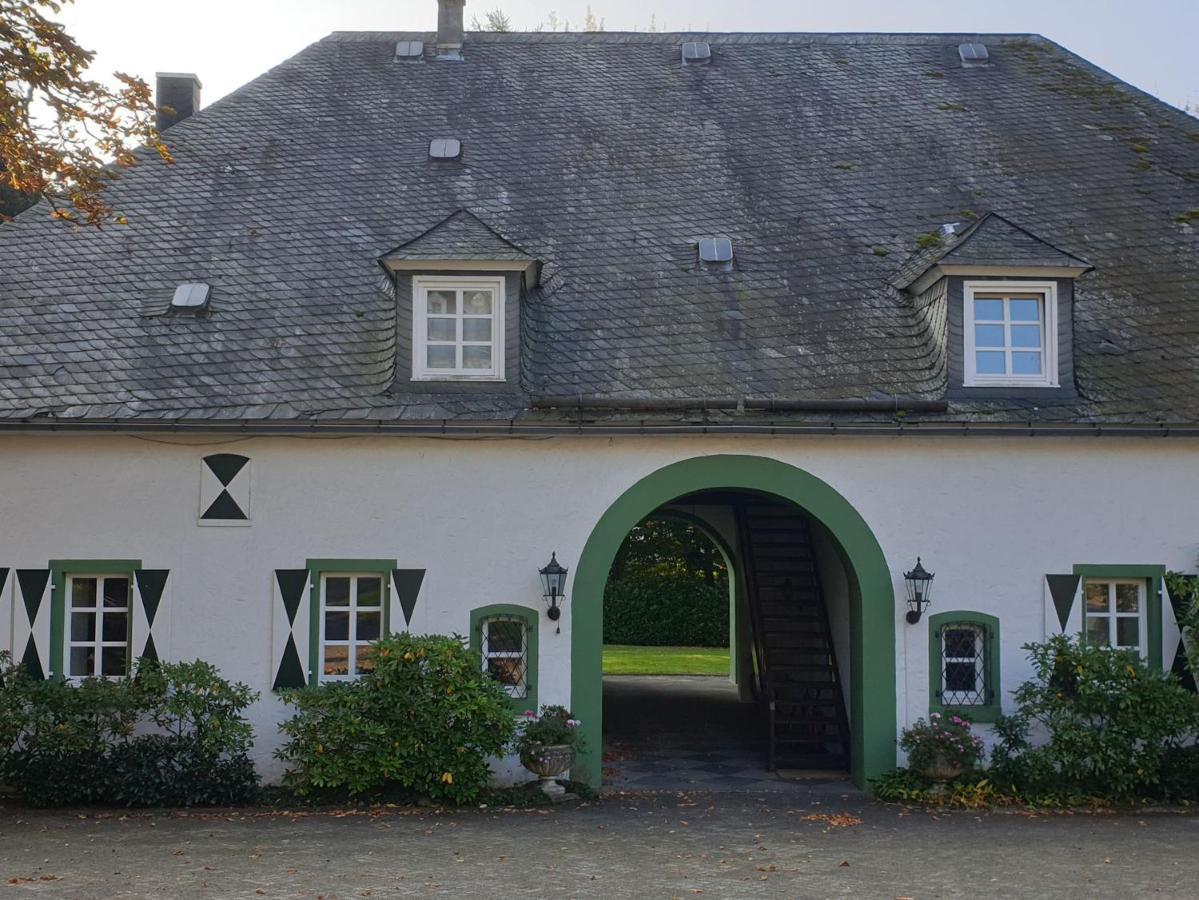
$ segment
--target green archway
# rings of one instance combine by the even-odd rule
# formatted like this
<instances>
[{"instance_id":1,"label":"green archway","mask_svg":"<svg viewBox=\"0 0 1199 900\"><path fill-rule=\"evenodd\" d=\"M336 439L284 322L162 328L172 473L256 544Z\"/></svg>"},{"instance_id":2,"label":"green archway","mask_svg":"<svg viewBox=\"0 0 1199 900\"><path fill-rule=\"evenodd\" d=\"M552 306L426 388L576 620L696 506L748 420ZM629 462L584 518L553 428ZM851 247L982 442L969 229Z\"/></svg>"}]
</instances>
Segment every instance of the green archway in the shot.
<instances>
[{"instance_id":1,"label":"green archway","mask_svg":"<svg viewBox=\"0 0 1199 900\"><path fill-rule=\"evenodd\" d=\"M895 645L895 613L893 583L882 550L867 524L847 500L825 482L800 469L770 458L740 455L712 455L677 462L649 474L624 492L605 512L589 536L575 570L571 602L572 709L582 721L587 746L574 771L574 777L596 785L601 782L603 592L614 557L629 531L654 510L684 495L704 490L737 490L773 496L795 503L830 532L837 544L851 582L851 678L850 691L851 775L857 785L894 767L896 731Z\"/></svg>"}]
</instances>

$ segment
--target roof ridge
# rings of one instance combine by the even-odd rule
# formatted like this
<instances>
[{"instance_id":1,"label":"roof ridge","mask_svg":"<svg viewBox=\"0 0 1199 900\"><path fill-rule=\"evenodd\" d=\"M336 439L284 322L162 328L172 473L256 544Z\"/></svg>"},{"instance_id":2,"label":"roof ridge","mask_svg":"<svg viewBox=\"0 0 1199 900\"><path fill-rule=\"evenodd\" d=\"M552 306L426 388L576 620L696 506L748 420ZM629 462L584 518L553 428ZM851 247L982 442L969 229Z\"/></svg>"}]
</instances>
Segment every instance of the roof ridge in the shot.
<instances>
[{"instance_id":1,"label":"roof ridge","mask_svg":"<svg viewBox=\"0 0 1199 900\"><path fill-rule=\"evenodd\" d=\"M716 32L699 30L692 31L658 32L624 31L580 32L539 31L505 32L467 31L466 36L467 43L560 43L671 44L686 40L702 39L719 44L758 43L781 44L918 44L958 41L977 41L981 39L1050 41L1038 33L1009 32ZM329 33L322 41L333 42L364 42L390 40L435 40L435 31L416 31L340 30Z\"/></svg>"}]
</instances>

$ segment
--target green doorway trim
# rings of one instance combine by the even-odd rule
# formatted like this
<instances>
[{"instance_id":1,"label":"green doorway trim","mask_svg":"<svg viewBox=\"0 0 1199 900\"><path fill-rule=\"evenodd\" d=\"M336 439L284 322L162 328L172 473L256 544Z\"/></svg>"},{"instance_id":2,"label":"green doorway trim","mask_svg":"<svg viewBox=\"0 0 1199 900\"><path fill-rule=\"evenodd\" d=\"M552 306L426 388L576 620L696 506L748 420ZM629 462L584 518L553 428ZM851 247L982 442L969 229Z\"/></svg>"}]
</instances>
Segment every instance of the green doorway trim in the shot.
<instances>
[{"instance_id":1,"label":"green doorway trim","mask_svg":"<svg viewBox=\"0 0 1199 900\"><path fill-rule=\"evenodd\" d=\"M831 486L805 471L770 458L740 455L713 455L676 462L643 477L610 505L592 530L576 567L571 590L571 705L582 726L587 745L574 770L574 777L598 786L601 782L602 734L602 650L604 589L613 558L630 530L656 509L686 494L712 489L739 490L790 500L824 525L836 541L851 580L851 683L850 687L851 775L856 785L864 787L867 779L894 768L896 739L895 611L893 580L878 541L858 512Z\"/></svg>"}]
</instances>

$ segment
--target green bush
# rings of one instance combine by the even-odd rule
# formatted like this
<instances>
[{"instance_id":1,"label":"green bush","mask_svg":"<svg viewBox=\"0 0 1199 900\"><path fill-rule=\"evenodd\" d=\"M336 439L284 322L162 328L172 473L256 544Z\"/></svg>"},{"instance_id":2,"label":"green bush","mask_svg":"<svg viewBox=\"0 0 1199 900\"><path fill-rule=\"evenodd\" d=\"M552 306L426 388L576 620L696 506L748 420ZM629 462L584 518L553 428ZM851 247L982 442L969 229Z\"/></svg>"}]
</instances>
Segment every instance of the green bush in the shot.
<instances>
[{"instance_id":1,"label":"green bush","mask_svg":"<svg viewBox=\"0 0 1199 900\"><path fill-rule=\"evenodd\" d=\"M1085 645L1074 639L1058 636L1045 643L1027 645L1035 676L1015 691L1017 712L997 723L998 746L993 750L992 780L1025 795L1062 795L1124 800L1157 794L1162 761L1199 729L1199 697L1181 687L1174 676L1149 669L1136 653Z\"/></svg>"},{"instance_id":2,"label":"green bush","mask_svg":"<svg viewBox=\"0 0 1199 900\"><path fill-rule=\"evenodd\" d=\"M296 707L296 714L280 727L289 741L275 754L290 766L284 783L301 796L324 791L345 791L354 796L387 787L399 787L419 797L462 803L473 801L490 778L488 759L503 753L513 735L515 725L510 699L499 684L485 675L477 655L466 649L459 638L447 636L413 636L407 633L386 638L374 645L375 671L355 682L327 684L286 693L285 700Z\"/></svg>"},{"instance_id":3,"label":"green bush","mask_svg":"<svg viewBox=\"0 0 1199 900\"><path fill-rule=\"evenodd\" d=\"M134 678L118 680L86 679L76 686L59 680L37 680L9 667L0 673L0 710L7 718L0 732L0 769L6 782L31 806L58 806L94 803L131 806L182 806L244 803L254 798L258 779L247 753L253 736L241 713L257 696L245 686L223 680L212 665L198 661L190 663L144 663Z\"/></svg>"},{"instance_id":4,"label":"green bush","mask_svg":"<svg viewBox=\"0 0 1199 900\"><path fill-rule=\"evenodd\" d=\"M729 646L729 594L727 584L708 584L694 577L645 577L609 581L605 591L604 608L604 643L644 646Z\"/></svg>"}]
</instances>

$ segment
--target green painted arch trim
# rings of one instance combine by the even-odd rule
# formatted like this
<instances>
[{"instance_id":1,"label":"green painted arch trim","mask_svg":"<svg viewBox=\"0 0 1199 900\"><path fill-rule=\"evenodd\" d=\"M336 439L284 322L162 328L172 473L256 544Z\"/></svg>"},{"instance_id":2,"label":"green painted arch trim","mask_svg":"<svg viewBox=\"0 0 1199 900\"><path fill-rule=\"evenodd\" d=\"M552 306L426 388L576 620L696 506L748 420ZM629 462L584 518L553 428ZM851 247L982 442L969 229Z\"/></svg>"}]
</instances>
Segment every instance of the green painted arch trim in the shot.
<instances>
[{"instance_id":1,"label":"green painted arch trim","mask_svg":"<svg viewBox=\"0 0 1199 900\"><path fill-rule=\"evenodd\" d=\"M305 566L309 572L309 628L308 679L311 686L320 684L320 584L323 575L352 574L379 575L382 579L382 634L390 634L390 613L391 571L398 566L395 559L345 559L324 558L320 559L307 559Z\"/></svg>"},{"instance_id":2,"label":"green painted arch trim","mask_svg":"<svg viewBox=\"0 0 1199 900\"><path fill-rule=\"evenodd\" d=\"M630 529L656 509L686 494L709 489L738 490L791 501L821 523L832 535L845 562L851 585L850 629L851 633L851 775L858 785L895 767L896 725L895 618L894 584L881 547L863 518L841 494L816 476L780 461L764 457L720 454L679 461L649 474L621 494L602 515L587 540L573 576L571 615L571 710L580 718L588 747L574 768L574 776L597 786L601 781L602 725L602 656L603 592L612 560Z\"/></svg>"},{"instance_id":3,"label":"green painted arch trim","mask_svg":"<svg viewBox=\"0 0 1199 900\"><path fill-rule=\"evenodd\" d=\"M976 723L994 723L1002 714L1002 690L1000 660L1000 624L998 618L987 614L971 611L948 611L929 616L929 711L965 717ZM987 636L983 659L984 677L984 687L988 694L988 704L977 706L946 706L941 701L942 642L937 638L938 631L944 625L957 623L984 626Z\"/></svg>"},{"instance_id":4,"label":"green painted arch trim","mask_svg":"<svg viewBox=\"0 0 1199 900\"><path fill-rule=\"evenodd\" d=\"M1148 662L1151 668L1161 671L1168 671L1173 662L1166 663L1163 659L1162 647L1163 637L1162 608L1163 583L1166 572L1165 565L1151 564L1075 564L1072 573L1083 578L1078 587L1083 639L1086 633L1086 615L1085 582L1087 578L1144 579L1147 583L1146 600L1147 606L1146 615Z\"/></svg>"},{"instance_id":5,"label":"green painted arch trim","mask_svg":"<svg viewBox=\"0 0 1199 900\"><path fill-rule=\"evenodd\" d=\"M494 604L470 610L469 648L482 659L482 625L487 619L498 618L518 619L524 622L526 629L526 673L527 693L525 698L509 698L514 712L537 711L538 707L537 689L539 674L539 612L531 607L510 604Z\"/></svg>"}]
</instances>

